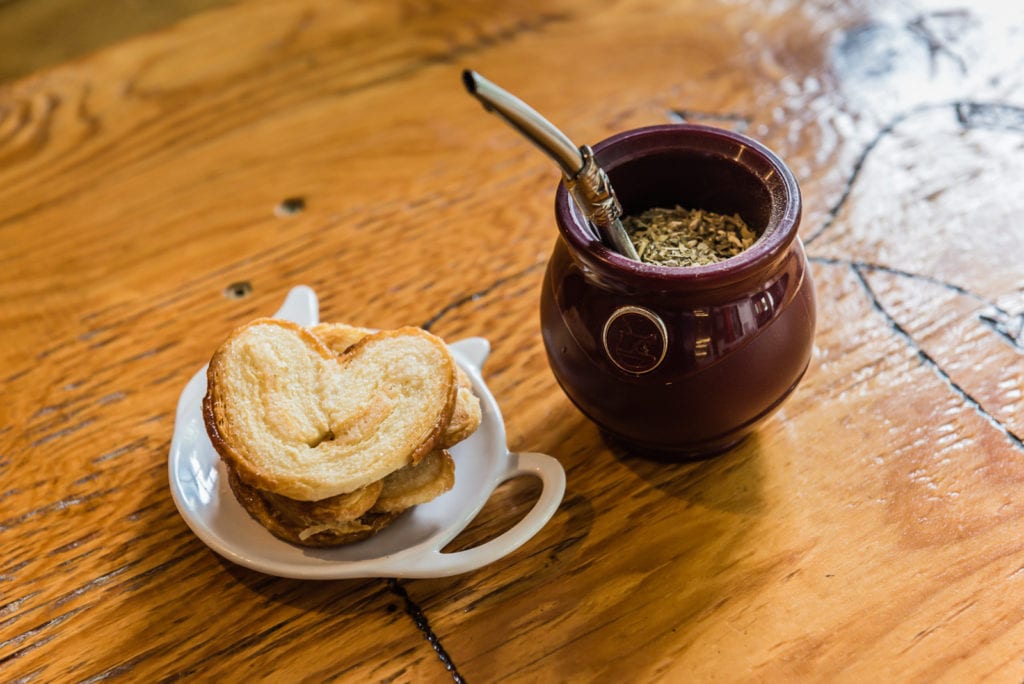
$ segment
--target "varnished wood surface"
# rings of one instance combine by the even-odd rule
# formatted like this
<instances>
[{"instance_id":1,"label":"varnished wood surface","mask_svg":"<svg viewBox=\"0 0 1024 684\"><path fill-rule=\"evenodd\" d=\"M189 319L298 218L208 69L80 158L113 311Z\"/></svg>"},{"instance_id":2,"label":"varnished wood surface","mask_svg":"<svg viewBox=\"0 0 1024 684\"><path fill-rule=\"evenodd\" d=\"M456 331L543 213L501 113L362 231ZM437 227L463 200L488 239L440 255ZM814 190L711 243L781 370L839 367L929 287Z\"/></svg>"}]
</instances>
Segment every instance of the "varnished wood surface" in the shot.
<instances>
[{"instance_id":1,"label":"varnished wood surface","mask_svg":"<svg viewBox=\"0 0 1024 684\"><path fill-rule=\"evenodd\" d=\"M1024 17L1005 2L962 8L933 3L779 3L617 2L434 3L238 2L0 87L0 679L7 681L199 680L488 681L1020 681L1024 674L1024 259ZM263 576L223 561L193 536L173 507L165 472L176 401L184 384L234 325L274 311L290 287L305 283L318 290L323 317L376 327L423 324L449 339L482 334L493 344L485 375L505 415L510 449L550 452L567 468L565 503L539 535L511 555L479 571L445 579L305 582ZM464 94L458 73L473 67L527 99L582 143L628 128L682 118L741 129L773 147L797 173L805 198L803 233L817 289L819 327L811 370L781 411L739 448L707 462L665 466L611 450L558 389L544 358L536 313L543 267L553 241L554 166ZM494 533L528 507L531 488L504 488L463 543ZM284 218L273 210L286 197L304 197L306 210ZM239 281L253 288L243 299L224 296Z\"/></svg>"},{"instance_id":2,"label":"varnished wood surface","mask_svg":"<svg viewBox=\"0 0 1024 684\"><path fill-rule=\"evenodd\" d=\"M226 4L229 0L2 0L0 6L0 82L9 81L88 53L120 40L172 25L183 18L206 9Z\"/></svg>"}]
</instances>

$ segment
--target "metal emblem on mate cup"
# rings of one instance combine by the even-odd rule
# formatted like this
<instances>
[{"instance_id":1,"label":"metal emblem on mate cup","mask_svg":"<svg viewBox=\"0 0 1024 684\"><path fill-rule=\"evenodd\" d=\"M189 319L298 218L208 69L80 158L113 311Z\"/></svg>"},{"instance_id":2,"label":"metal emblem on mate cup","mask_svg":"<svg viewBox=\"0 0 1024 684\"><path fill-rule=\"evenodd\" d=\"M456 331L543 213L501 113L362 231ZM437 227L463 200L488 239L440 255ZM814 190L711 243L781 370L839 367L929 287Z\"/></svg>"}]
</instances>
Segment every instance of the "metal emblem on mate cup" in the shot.
<instances>
[{"instance_id":1,"label":"metal emblem on mate cup","mask_svg":"<svg viewBox=\"0 0 1024 684\"><path fill-rule=\"evenodd\" d=\"M666 355L668 344L668 336L665 324L658 315L646 308L635 306L623 306L615 310L603 326L602 340L606 354L615 365L624 371L635 374L642 374L652 371L660 365Z\"/></svg>"}]
</instances>

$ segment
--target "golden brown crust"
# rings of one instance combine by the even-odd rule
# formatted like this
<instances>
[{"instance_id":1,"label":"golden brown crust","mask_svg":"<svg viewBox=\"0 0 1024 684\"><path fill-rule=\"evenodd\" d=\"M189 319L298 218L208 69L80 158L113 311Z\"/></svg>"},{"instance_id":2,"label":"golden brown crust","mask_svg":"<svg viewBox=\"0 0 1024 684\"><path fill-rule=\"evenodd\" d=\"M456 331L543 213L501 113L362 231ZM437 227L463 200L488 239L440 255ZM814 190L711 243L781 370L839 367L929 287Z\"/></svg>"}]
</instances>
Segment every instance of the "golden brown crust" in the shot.
<instances>
[{"instance_id":1,"label":"golden brown crust","mask_svg":"<svg viewBox=\"0 0 1024 684\"><path fill-rule=\"evenodd\" d=\"M462 369L457 367L457 395L452 417L438 445L443 448L449 448L464 440L474 433L481 423L482 417L480 401L472 391L471 381Z\"/></svg>"},{"instance_id":2,"label":"golden brown crust","mask_svg":"<svg viewBox=\"0 0 1024 684\"><path fill-rule=\"evenodd\" d=\"M380 496L383 486L382 479L349 493L342 494L315 501L302 501L265 491L260 491L267 503L278 511L283 519L300 526L328 525L356 520L374 506Z\"/></svg>"},{"instance_id":3,"label":"golden brown crust","mask_svg":"<svg viewBox=\"0 0 1024 684\"><path fill-rule=\"evenodd\" d=\"M412 506L430 501L452 488L454 484L455 472L454 462L449 453L443 450L437 450L428 455L418 464L405 467L384 478L380 494L372 509L375 512L400 512Z\"/></svg>"},{"instance_id":4,"label":"golden brown crust","mask_svg":"<svg viewBox=\"0 0 1024 684\"><path fill-rule=\"evenodd\" d=\"M442 340L418 328L401 328L365 336L338 356L309 331L291 322L261 318L235 330L213 356L207 373L208 388L204 398L204 421L215 449L247 485L300 500L316 500L356 490L410 463L416 463L435 448L450 421L458 392L456 366ZM262 378L260 368L251 368L261 361L248 345L266 335L275 345L289 334L297 336L307 364L315 364L308 373L315 383L341 382L345 389L336 391L341 400L291 392L300 397L295 401L319 414L315 418L331 422L318 429L325 436L314 443L298 434L312 419L302 414L293 419L289 406L267 408L264 384L294 384L294 378ZM365 402L350 401L337 391L347 391L348 370L371 375L379 371L386 382L396 372L393 394L366 395ZM373 354L407 359L406 350L429 355L433 359L427 367L425 357L413 369L413 379L403 380L402 371L364 361ZM421 417L400 424L405 432L395 433L374 427L391 416L394 405L408 406L415 416L434 416L423 423ZM429 381L434 398L420 404L409 388L423 386L415 383ZM233 397L230 387L248 381L256 397ZM374 440L401 446L382 451L363 447ZM245 433L258 432L275 438L246 441ZM332 400L350 413L339 413L329 405ZM323 374L341 376L340 380L322 378ZM286 341L293 353L297 344ZM365 382L362 391L372 391ZM277 432L288 432L279 440Z\"/></svg>"},{"instance_id":5,"label":"golden brown crust","mask_svg":"<svg viewBox=\"0 0 1024 684\"><path fill-rule=\"evenodd\" d=\"M341 354L364 338L377 332L371 329L340 323L320 323L309 328L310 332L319 339L336 354Z\"/></svg>"},{"instance_id":6,"label":"golden brown crust","mask_svg":"<svg viewBox=\"0 0 1024 684\"><path fill-rule=\"evenodd\" d=\"M319 524L304 524L290 520L281 514L280 510L268 503L265 493L244 483L230 467L227 467L228 483L235 497L250 516L277 537L291 543L309 547L332 547L356 542L368 538L385 527L398 517L401 512L391 513L368 512L354 520L342 522L333 525Z\"/></svg>"}]
</instances>

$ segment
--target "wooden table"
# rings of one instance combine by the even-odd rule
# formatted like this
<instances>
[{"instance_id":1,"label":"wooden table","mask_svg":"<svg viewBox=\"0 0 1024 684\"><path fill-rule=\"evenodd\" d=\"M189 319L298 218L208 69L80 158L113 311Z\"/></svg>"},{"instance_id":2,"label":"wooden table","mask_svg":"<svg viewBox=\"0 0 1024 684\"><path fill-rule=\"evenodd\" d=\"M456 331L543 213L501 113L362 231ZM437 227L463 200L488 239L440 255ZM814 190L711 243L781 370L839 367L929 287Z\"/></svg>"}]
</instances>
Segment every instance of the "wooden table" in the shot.
<instances>
[{"instance_id":1,"label":"wooden table","mask_svg":"<svg viewBox=\"0 0 1024 684\"><path fill-rule=\"evenodd\" d=\"M253 1L224 6L0 88L0 679L7 681L197 680L428 681L979 680L1020 681L1024 674L1024 281L1024 16L1002 0L970 9L932 2L773 3L527 1L502 7L482 3ZM483 334L493 345L484 373L505 415L510 449L552 453L567 469L566 499L541 533L504 559L468 575L426 580L297 581L267 576L223 561L195 537L177 513L168 489L167 460L178 394L233 326L273 311L297 283L319 292L323 318L373 326L424 325L449 340ZM811 370L781 410L741 446L713 460L669 466L614 452L561 392L547 367L538 327L537 296L553 239L554 166L463 93L459 75L469 66L527 99L580 142L594 142L622 129L683 119L743 130L779 152L799 178L806 202L802 230L818 292L818 332ZM507 526L530 505L534 490L519 481L501 489L469 534L472 542ZM285 198L304 198L300 214L274 214Z\"/></svg>"}]
</instances>

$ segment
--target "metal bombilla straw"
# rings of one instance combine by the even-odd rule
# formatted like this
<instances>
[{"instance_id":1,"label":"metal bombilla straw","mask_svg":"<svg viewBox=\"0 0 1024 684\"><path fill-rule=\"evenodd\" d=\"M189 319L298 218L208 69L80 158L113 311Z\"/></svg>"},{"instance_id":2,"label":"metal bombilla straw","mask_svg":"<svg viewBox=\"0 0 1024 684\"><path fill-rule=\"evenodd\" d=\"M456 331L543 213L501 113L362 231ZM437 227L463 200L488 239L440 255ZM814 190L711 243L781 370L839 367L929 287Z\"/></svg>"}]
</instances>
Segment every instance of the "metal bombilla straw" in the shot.
<instances>
[{"instance_id":1,"label":"metal bombilla straw","mask_svg":"<svg viewBox=\"0 0 1024 684\"><path fill-rule=\"evenodd\" d=\"M565 185L591 224L595 226L602 242L628 258L639 261L639 257L621 222L622 209L605 171L597 165L593 152L589 146L577 146L563 133L524 102L471 70L464 70L463 79L467 91L482 102L486 110L497 114L558 163L563 172Z\"/></svg>"}]
</instances>

